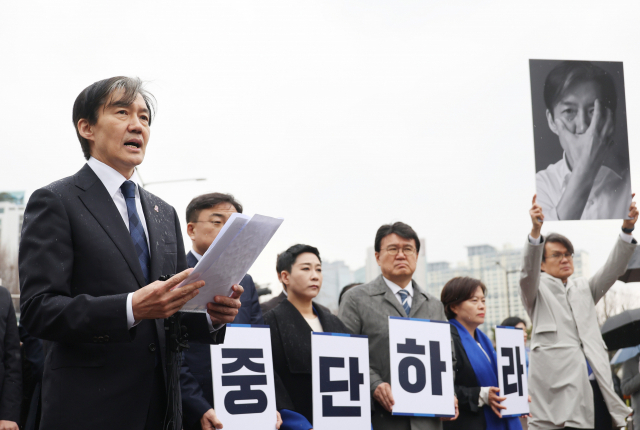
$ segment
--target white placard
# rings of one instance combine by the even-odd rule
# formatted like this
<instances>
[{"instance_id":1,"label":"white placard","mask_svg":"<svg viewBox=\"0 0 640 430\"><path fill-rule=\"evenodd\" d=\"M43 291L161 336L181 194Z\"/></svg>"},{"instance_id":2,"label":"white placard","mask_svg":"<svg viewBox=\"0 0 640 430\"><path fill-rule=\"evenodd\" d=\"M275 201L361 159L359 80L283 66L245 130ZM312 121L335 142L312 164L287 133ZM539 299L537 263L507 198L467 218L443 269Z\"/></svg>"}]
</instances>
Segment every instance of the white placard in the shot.
<instances>
[{"instance_id":1,"label":"white placard","mask_svg":"<svg viewBox=\"0 0 640 430\"><path fill-rule=\"evenodd\" d=\"M506 417L519 416L529 414L528 389L526 366L526 361L523 330L515 327L509 327L497 326L495 332L496 337L498 373L500 396L506 397L506 401L500 403L508 409L502 410L502 416Z\"/></svg>"},{"instance_id":2,"label":"white placard","mask_svg":"<svg viewBox=\"0 0 640 430\"><path fill-rule=\"evenodd\" d=\"M391 387L395 403L392 411L392 415L440 417L455 417L455 408L450 327L449 322L421 319L396 317L390 316L389 321L389 332Z\"/></svg>"},{"instance_id":3,"label":"white placard","mask_svg":"<svg viewBox=\"0 0 640 430\"><path fill-rule=\"evenodd\" d=\"M367 336L336 333L320 333L312 332L312 340L313 426L315 430L371 430L370 382L369 365L369 352Z\"/></svg>"},{"instance_id":4,"label":"white placard","mask_svg":"<svg viewBox=\"0 0 640 430\"><path fill-rule=\"evenodd\" d=\"M261 325L227 324L224 345L211 345L211 356L215 412L226 429L246 429L269 430L275 429L277 417L272 353L269 327Z\"/></svg>"}]
</instances>

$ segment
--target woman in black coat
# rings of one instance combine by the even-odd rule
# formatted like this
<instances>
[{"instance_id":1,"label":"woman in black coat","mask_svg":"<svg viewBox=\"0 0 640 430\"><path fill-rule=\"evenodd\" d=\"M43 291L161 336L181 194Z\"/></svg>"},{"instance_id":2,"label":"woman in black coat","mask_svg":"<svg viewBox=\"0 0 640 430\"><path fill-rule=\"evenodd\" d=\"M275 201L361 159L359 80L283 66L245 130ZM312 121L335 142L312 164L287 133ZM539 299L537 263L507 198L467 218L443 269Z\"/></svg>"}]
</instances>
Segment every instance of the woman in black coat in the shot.
<instances>
[{"instance_id":1,"label":"woman in black coat","mask_svg":"<svg viewBox=\"0 0 640 430\"><path fill-rule=\"evenodd\" d=\"M277 270L286 289L288 298L264 315L265 324L270 325L273 362L275 374L277 408L281 414L283 422L280 429L312 429L313 415L312 390L311 331L324 332L349 333L344 324L325 307L311 302L316 297L322 284L321 262L318 249L307 245L294 245L278 257Z\"/></svg>"}]
</instances>

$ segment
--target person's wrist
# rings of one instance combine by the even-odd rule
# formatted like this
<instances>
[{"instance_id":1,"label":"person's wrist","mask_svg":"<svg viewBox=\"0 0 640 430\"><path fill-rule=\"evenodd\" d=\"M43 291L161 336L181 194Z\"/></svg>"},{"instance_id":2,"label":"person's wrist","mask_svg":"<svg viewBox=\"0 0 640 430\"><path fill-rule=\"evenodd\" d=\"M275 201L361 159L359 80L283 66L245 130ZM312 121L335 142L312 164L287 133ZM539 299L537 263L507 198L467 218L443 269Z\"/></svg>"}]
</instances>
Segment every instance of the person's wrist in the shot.
<instances>
[{"instance_id":1,"label":"person's wrist","mask_svg":"<svg viewBox=\"0 0 640 430\"><path fill-rule=\"evenodd\" d=\"M533 239L537 239L540 237L541 229L539 228L533 227L530 233L530 234Z\"/></svg>"},{"instance_id":2,"label":"person's wrist","mask_svg":"<svg viewBox=\"0 0 640 430\"><path fill-rule=\"evenodd\" d=\"M634 230L635 227L633 223L629 222L631 220L625 220L623 223L622 227L622 231L627 234L631 234Z\"/></svg>"}]
</instances>

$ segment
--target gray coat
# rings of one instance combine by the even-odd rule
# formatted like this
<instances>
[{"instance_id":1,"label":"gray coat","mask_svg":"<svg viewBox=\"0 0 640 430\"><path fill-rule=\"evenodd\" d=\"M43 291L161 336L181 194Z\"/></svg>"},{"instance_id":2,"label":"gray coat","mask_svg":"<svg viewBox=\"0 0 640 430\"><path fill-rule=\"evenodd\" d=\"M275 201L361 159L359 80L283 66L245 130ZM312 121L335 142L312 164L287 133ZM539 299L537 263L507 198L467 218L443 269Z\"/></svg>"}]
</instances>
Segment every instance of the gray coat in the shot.
<instances>
[{"instance_id":1,"label":"gray coat","mask_svg":"<svg viewBox=\"0 0 640 430\"><path fill-rule=\"evenodd\" d=\"M352 333L368 335L369 341L370 363L370 386L372 395L379 384L383 382L390 383L390 362L388 316L408 317L401 304L381 276L371 282L354 288L345 293L339 311L339 317ZM442 422L437 418L392 416L374 401L374 410L372 421L374 430L442 430ZM424 291L412 280L414 291L410 313L409 317L447 321L442 303L434 297Z\"/></svg>"},{"instance_id":2,"label":"gray coat","mask_svg":"<svg viewBox=\"0 0 640 430\"><path fill-rule=\"evenodd\" d=\"M594 428L593 392L588 379L587 360L591 366L614 424L618 427L625 426L625 418L632 412L614 392L607 352L597 321L595 305L624 272L636 246L618 238L613 250L604 266L591 279L570 277L565 287L561 280L540 271L545 242L534 246L527 241L524 250L524 259L520 282L523 304L533 322L529 374L529 391L532 398L529 429L553 429L567 427Z\"/></svg>"},{"instance_id":3,"label":"gray coat","mask_svg":"<svg viewBox=\"0 0 640 430\"><path fill-rule=\"evenodd\" d=\"M634 428L640 428L640 374L639 372L640 356L636 356L628 360L623 365L623 374L621 384L621 388L623 395L630 395L632 408L637 412L634 413L633 420Z\"/></svg>"}]
</instances>

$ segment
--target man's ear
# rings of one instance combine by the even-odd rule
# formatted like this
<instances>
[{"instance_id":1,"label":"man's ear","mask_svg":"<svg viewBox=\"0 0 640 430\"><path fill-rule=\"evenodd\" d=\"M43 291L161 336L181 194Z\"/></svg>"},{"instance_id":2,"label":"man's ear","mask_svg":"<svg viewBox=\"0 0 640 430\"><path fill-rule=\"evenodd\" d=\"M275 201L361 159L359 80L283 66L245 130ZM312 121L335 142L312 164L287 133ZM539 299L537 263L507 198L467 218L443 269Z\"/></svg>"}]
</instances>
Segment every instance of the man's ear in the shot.
<instances>
[{"instance_id":1,"label":"man's ear","mask_svg":"<svg viewBox=\"0 0 640 430\"><path fill-rule=\"evenodd\" d=\"M380 254L379 252L375 252L375 256L377 264L380 266L381 266L380 261Z\"/></svg>"},{"instance_id":2,"label":"man's ear","mask_svg":"<svg viewBox=\"0 0 640 430\"><path fill-rule=\"evenodd\" d=\"M94 138L93 130L87 119L82 118L78 121L77 126L78 133L85 139L90 141L94 141L95 137Z\"/></svg>"},{"instance_id":3,"label":"man's ear","mask_svg":"<svg viewBox=\"0 0 640 430\"><path fill-rule=\"evenodd\" d=\"M555 123L553 116L549 110L547 108L546 112L546 116L548 123L548 125L551 130L554 134L559 135L559 131L556 124Z\"/></svg>"},{"instance_id":4,"label":"man's ear","mask_svg":"<svg viewBox=\"0 0 640 430\"><path fill-rule=\"evenodd\" d=\"M189 237L190 237L192 241L195 241L195 233L194 229L195 227L194 223L189 222L187 225L187 233Z\"/></svg>"}]
</instances>

